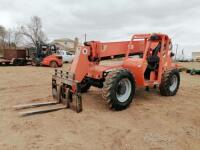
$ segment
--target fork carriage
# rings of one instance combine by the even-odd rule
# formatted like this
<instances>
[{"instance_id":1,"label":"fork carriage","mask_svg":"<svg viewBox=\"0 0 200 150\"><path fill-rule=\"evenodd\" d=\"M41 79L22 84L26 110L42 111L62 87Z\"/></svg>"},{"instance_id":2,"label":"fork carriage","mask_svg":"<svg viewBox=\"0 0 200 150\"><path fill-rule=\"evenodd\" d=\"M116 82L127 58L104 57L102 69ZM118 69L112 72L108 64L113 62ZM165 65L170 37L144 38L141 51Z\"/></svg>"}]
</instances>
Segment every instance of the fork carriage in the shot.
<instances>
[{"instance_id":1,"label":"fork carriage","mask_svg":"<svg viewBox=\"0 0 200 150\"><path fill-rule=\"evenodd\" d=\"M80 85L75 79L75 75L69 72L63 72L65 71L55 69L55 73L52 77L52 94L54 99L60 103L64 103L62 104L66 105L66 108L70 108L73 101L73 97L75 97L76 107L76 112L78 113L82 111L82 103L81 90L79 85Z\"/></svg>"}]
</instances>

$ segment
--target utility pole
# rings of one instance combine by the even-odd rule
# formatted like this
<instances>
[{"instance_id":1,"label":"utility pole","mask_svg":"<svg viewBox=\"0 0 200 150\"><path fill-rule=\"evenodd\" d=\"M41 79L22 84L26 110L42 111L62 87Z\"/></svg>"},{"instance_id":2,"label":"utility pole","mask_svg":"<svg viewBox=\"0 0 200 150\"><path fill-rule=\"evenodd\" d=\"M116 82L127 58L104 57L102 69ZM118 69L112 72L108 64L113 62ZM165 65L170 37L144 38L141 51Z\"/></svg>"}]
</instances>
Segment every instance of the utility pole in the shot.
<instances>
[{"instance_id":1,"label":"utility pole","mask_svg":"<svg viewBox=\"0 0 200 150\"><path fill-rule=\"evenodd\" d=\"M184 62L185 57L184 53L184 49L182 49L182 58Z\"/></svg>"},{"instance_id":2,"label":"utility pole","mask_svg":"<svg viewBox=\"0 0 200 150\"><path fill-rule=\"evenodd\" d=\"M8 43L10 49L11 46L11 30L9 30L8 35Z\"/></svg>"}]
</instances>

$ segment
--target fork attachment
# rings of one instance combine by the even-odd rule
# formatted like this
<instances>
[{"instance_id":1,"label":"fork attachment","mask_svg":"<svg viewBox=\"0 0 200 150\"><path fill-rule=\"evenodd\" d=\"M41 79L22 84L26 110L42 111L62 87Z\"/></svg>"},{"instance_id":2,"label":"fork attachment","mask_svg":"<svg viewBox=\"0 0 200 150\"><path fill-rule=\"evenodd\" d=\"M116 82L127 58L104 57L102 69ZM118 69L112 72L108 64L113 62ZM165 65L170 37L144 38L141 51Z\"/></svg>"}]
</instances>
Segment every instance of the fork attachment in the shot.
<instances>
[{"instance_id":1,"label":"fork attachment","mask_svg":"<svg viewBox=\"0 0 200 150\"><path fill-rule=\"evenodd\" d=\"M38 102L25 104L21 104L13 106L13 108L17 110L30 108L37 107L45 106L50 105L54 105L59 103L56 101L49 101L47 102Z\"/></svg>"},{"instance_id":2,"label":"fork attachment","mask_svg":"<svg viewBox=\"0 0 200 150\"><path fill-rule=\"evenodd\" d=\"M16 110L20 112L18 113L22 116L25 116L37 114L45 113L59 110L67 108L66 107L66 106L59 103L61 102L57 101L53 100L54 101L38 102L31 103L25 104L20 104L12 107ZM24 111L21 111L22 110Z\"/></svg>"},{"instance_id":3,"label":"fork attachment","mask_svg":"<svg viewBox=\"0 0 200 150\"><path fill-rule=\"evenodd\" d=\"M65 107L68 108L73 108L72 102L73 104L73 98L75 98L75 104L76 102L75 108L77 113L79 113L83 110L82 105L82 99L81 95L80 84L75 81L74 80L74 75L68 72L64 72L61 70L57 71L59 70L55 69L55 73L52 77L52 94L54 98L55 99L60 102L67 106ZM75 87L75 90L72 89L72 87Z\"/></svg>"},{"instance_id":4,"label":"fork attachment","mask_svg":"<svg viewBox=\"0 0 200 150\"><path fill-rule=\"evenodd\" d=\"M80 84L74 80L74 75L68 72L63 72L62 70L58 71L56 68L55 73L52 77L52 95L54 100L52 101L28 103L29 104L22 104L14 106L12 107L16 110L23 110L25 111L20 111L19 114L23 116L26 116L36 114L45 113L59 110L67 108L74 108L72 104L73 102L73 98L75 98L75 109L77 113L80 113L82 110L82 100L81 93ZM26 110L24 109L28 109L30 110Z\"/></svg>"}]
</instances>

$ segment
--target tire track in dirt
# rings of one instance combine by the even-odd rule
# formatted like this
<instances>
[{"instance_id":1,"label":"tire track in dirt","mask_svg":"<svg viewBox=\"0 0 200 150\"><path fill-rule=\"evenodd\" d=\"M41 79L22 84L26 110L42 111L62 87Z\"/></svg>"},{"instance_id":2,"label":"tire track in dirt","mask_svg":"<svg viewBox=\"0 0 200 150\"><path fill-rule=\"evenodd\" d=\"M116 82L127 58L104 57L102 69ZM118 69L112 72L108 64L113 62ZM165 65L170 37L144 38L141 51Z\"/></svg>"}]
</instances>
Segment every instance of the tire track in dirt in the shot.
<instances>
[{"instance_id":1,"label":"tire track in dirt","mask_svg":"<svg viewBox=\"0 0 200 150\"><path fill-rule=\"evenodd\" d=\"M46 84L39 84L35 85L31 84L29 85L15 86L10 87L6 87L0 88L0 92L3 91L8 90L21 89L23 90L25 88L38 87L42 86L46 86Z\"/></svg>"}]
</instances>

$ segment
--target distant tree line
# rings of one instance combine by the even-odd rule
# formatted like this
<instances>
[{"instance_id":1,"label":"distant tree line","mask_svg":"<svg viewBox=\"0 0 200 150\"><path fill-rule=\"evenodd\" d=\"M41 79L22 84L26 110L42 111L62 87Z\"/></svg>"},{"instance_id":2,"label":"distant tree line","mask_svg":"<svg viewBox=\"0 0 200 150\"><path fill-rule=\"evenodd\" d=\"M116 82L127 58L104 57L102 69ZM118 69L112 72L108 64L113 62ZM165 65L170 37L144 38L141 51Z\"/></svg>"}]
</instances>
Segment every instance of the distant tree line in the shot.
<instances>
[{"instance_id":1,"label":"distant tree line","mask_svg":"<svg viewBox=\"0 0 200 150\"><path fill-rule=\"evenodd\" d=\"M22 25L20 25L14 28L7 28L1 25L0 26L0 50L4 49L5 48L14 48L19 47L36 46L36 41L42 42L46 42L47 41L47 37L43 30L42 26L42 22L41 18L37 16L32 16L29 23Z\"/></svg>"}]
</instances>

